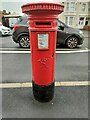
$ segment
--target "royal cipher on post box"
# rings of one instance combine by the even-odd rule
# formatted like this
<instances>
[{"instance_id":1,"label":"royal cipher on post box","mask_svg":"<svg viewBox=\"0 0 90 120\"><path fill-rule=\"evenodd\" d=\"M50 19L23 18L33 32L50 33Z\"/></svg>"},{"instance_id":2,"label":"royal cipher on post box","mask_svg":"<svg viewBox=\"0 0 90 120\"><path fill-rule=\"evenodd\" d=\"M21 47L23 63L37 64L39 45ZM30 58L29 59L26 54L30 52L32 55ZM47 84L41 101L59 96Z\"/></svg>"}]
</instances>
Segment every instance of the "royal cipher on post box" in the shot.
<instances>
[{"instance_id":1,"label":"royal cipher on post box","mask_svg":"<svg viewBox=\"0 0 90 120\"><path fill-rule=\"evenodd\" d=\"M55 80L54 78L55 66L56 52L55 54L56 48L56 43L58 24L58 14L59 14L63 11L64 7L64 6L59 4L53 3L47 3L43 2L45 3L30 3L22 6L22 12L27 14L28 16L28 21L30 36L30 42L32 61L32 72L33 90L33 94L36 100L37 100L40 102L47 102L53 99L54 93L54 84Z\"/></svg>"}]
</instances>

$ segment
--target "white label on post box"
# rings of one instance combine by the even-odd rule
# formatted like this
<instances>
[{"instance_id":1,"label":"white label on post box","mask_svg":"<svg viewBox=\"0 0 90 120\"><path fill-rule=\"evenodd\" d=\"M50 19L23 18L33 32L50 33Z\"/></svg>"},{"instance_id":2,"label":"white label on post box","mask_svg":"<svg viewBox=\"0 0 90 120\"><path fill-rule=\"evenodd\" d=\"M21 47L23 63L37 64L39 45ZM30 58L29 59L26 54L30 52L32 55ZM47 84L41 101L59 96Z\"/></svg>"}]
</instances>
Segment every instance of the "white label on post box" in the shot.
<instances>
[{"instance_id":1,"label":"white label on post box","mask_svg":"<svg viewBox=\"0 0 90 120\"><path fill-rule=\"evenodd\" d=\"M38 49L48 49L48 34L38 34Z\"/></svg>"}]
</instances>

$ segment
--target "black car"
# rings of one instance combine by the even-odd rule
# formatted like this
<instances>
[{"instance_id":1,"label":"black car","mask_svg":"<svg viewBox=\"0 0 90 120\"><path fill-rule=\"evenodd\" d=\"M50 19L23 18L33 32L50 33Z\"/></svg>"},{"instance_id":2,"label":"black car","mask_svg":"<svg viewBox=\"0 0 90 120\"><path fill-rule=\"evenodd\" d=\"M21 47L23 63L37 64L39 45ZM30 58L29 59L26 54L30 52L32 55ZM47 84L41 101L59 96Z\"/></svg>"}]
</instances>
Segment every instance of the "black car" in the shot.
<instances>
[{"instance_id":1,"label":"black car","mask_svg":"<svg viewBox=\"0 0 90 120\"><path fill-rule=\"evenodd\" d=\"M76 45L80 45L83 44L84 37L83 36L83 32L77 29L70 27L64 23L62 21L58 20L58 24L57 37L57 44L60 45L62 44L65 45L69 48L74 48L78 46ZM15 26L14 25L13 32L13 40L15 43L19 43L20 47L25 48L31 47L30 46L29 33L27 21L27 17L21 17Z\"/></svg>"}]
</instances>

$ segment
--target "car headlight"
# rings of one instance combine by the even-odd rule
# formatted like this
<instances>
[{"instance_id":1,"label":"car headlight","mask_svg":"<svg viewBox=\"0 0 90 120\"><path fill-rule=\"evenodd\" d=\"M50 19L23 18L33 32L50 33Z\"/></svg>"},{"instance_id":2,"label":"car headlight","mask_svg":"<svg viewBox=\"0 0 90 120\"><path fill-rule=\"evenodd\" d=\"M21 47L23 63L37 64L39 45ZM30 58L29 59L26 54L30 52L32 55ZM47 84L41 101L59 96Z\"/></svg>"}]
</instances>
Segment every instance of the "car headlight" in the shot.
<instances>
[{"instance_id":1,"label":"car headlight","mask_svg":"<svg viewBox=\"0 0 90 120\"><path fill-rule=\"evenodd\" d=\"M83 33L80 29L79 32L82 36L83 34Z\"/></svg>"}]
</instances>

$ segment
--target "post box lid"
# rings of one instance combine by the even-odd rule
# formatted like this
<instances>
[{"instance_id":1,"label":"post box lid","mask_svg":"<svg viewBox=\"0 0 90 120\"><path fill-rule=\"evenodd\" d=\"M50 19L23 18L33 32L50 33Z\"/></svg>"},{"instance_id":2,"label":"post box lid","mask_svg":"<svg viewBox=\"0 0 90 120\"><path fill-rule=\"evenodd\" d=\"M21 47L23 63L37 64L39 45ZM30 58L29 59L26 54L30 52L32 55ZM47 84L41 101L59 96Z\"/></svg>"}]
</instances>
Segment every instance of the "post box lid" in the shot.
<instances>
[{"instance_id":1,"label":"post box lid","mask_svg":"<svg viewBox=\"0 0 90 120\"><path fill-rule=\"evenodd\" d=\"M49 3L41 2L43 3L40 2L38 3L29 3L22 6L22 12L28 14L36 14L41 13L39 14L43 13L54 14L61 14L59 13L63 12L64 8L64 6L60 4L54 3Z\"/></svg>"}]
</instances>

